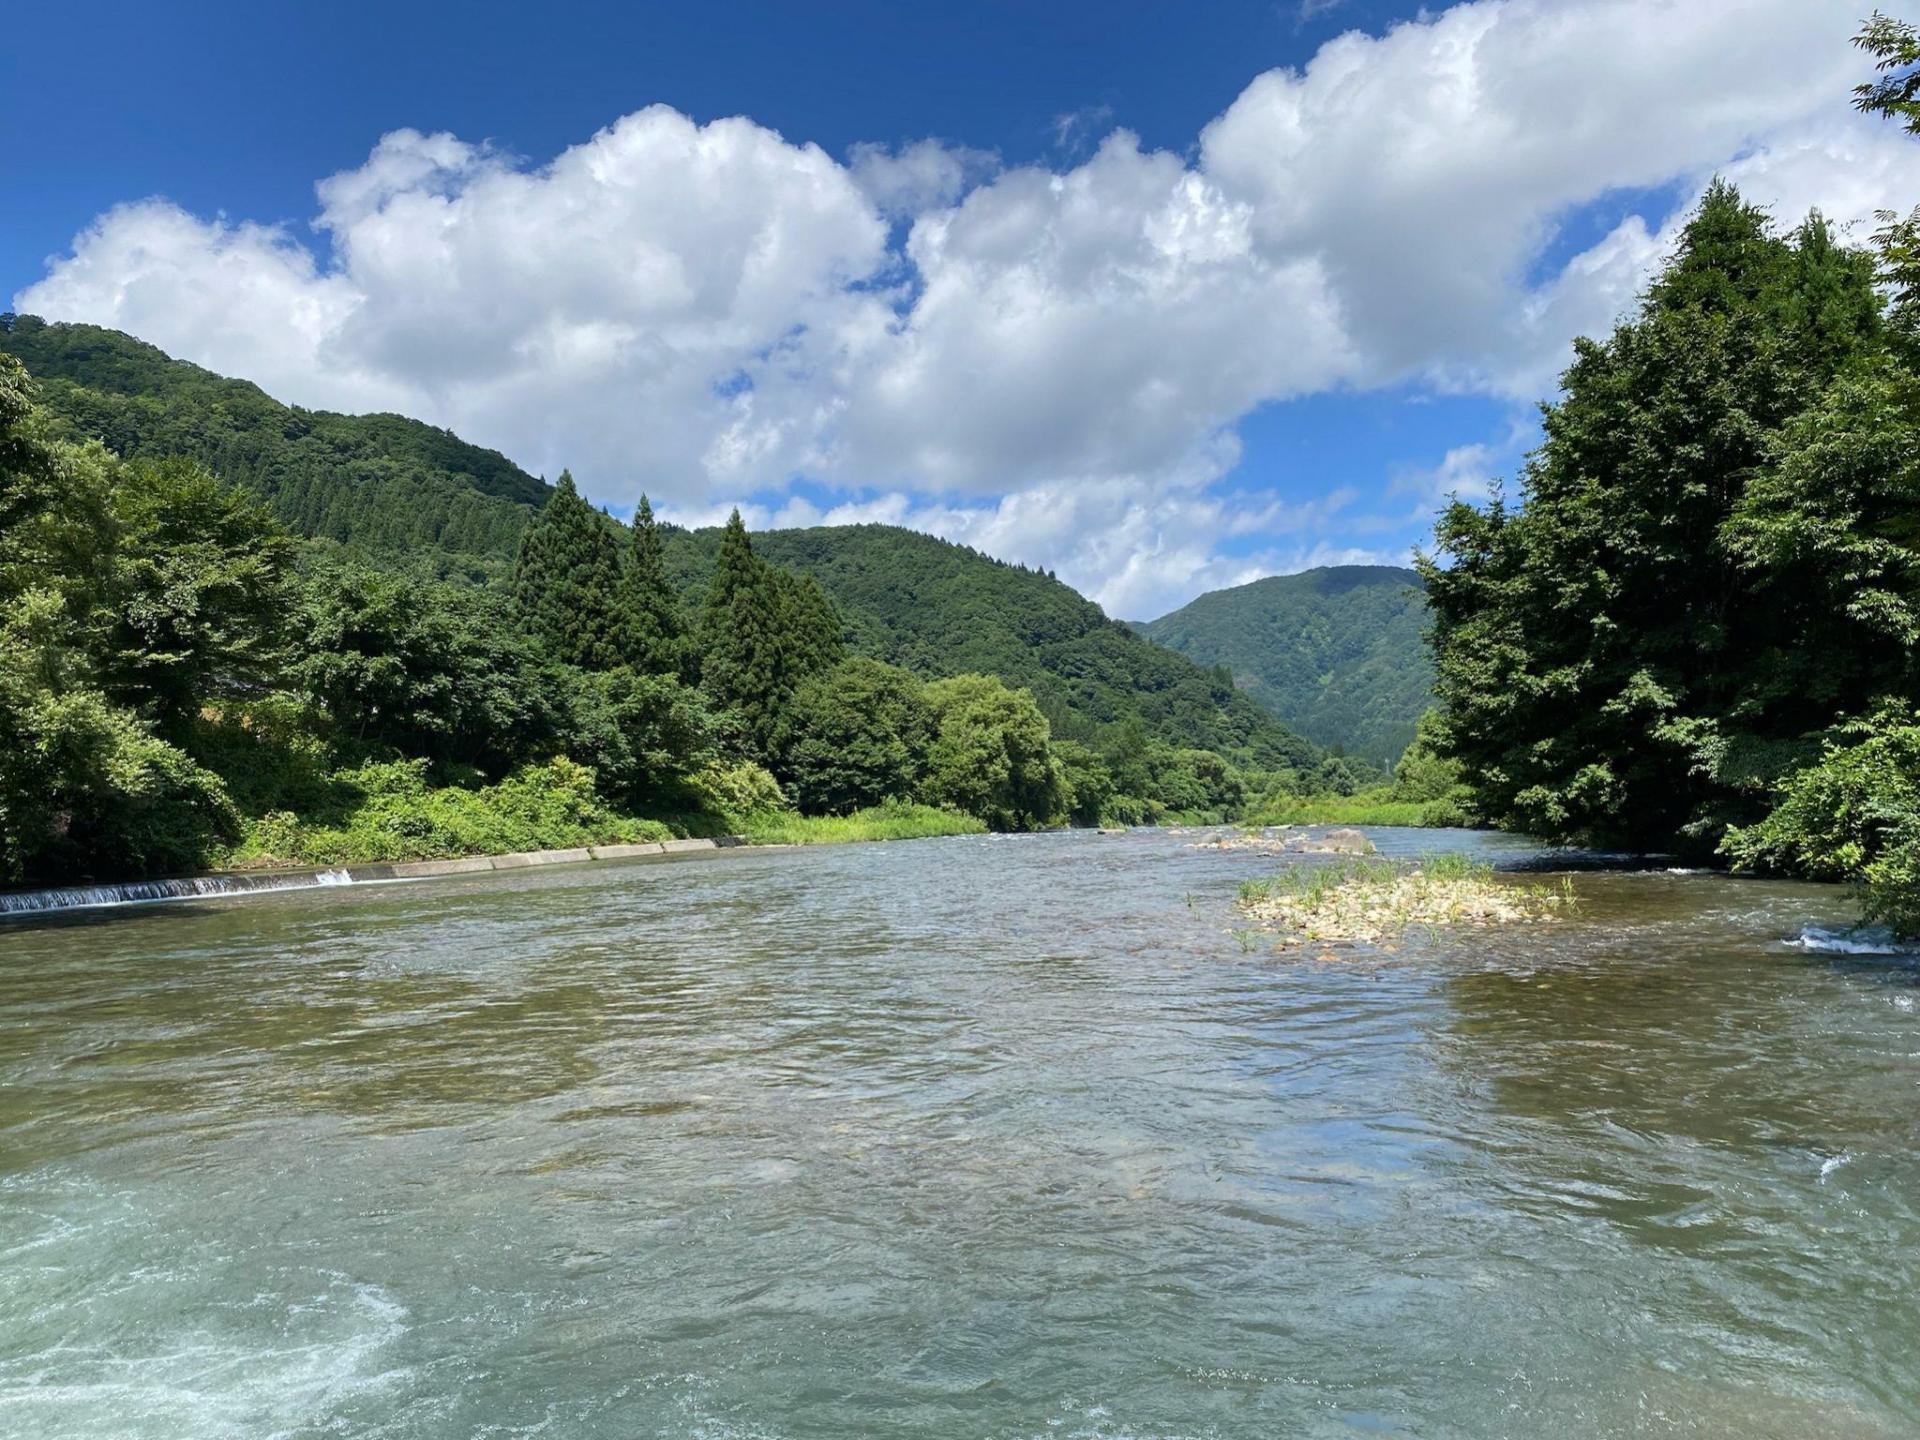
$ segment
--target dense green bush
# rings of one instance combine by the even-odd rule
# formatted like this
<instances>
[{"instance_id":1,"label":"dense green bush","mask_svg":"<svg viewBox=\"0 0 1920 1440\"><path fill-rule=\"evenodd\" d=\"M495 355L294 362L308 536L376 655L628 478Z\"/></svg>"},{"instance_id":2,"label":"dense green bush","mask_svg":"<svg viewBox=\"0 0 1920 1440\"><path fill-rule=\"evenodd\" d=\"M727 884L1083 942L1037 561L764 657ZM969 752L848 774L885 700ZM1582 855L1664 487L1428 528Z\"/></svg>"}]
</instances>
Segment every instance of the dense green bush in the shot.
<instances>
[{"instance_id":1,"label":"dense green bush","mask_svg":"<svg viewBox=\"0 0 1920 1440\"><path fill-rule=\"evenodd\" d=\"M934 803L976 816L996 831L1043 829L1064 821L1069 799L1067 785L1050 752L1048 723L1026 691L1011 689L993 676L963 675L929 684L925 691L938 728L928 756L927 798Z\"/></svg>"},{"instance_id":2,"label":"dense green bush","mask_svg":"<svg viewBox=\"0 0 1920 1440\"><path fill-rule=\"evenodd\" d=\"M627 807L671 807L685 802L694 776L717 760L716 724L700 695L671 676L640 673L625 667L607 672L570 672L570 696L562 739L566 755L595 769L603 793Z\"/></svg>"},{"instance_id":3,"label":"dense green bush","mask_svg":"<svg viewBox=\"0 0 1920 1440\"><path fill-rule=\"evenodd\" d=\"M1862 894L1866 919L1884 922L1905 936L1920 934L1920 714L1895 708L1844 726L1817 763L1787 778L1775 808L1757 824L1729 830L1722 850L1736 865L1854 883Z\"/></svg>"},{"instance_id":4,"label":"dense green bush","mask_svg":"<svg viewBox=\"0 0 1920 1440\"><path fill-rule=\"evenodd\" d=\"M661 822L633 819L612 811L596 791L592 770L563 759L523 768L491 787L434 786L424 759L367 764L334 777L350 797L336 823L314 823L288 811L272 812L253 822L229 859L242 864L295 863L320 865L514 852L667 839L672 832Z\"/></svg>"},{"instance_id":5,"label":"dense green bush","mask_svg":"<svg viewBox=\"0 0 1920 1440\"><path fill-rule=\"evenodd\" d=\"M763 767L750 761L712 762L691 778L691 791L701 809L735 825L752 818L789 810L789 801L775 777Z\"/></svg>"},{"instance_id":6,"label":"dense green bush","mask_svg":"<svg viewBox=\"0 0 1920 1440\"><path fill-rule=\"evenodd\" d=\"M805 812L835 815L879 804L890 798L910 798L921 791L935 721L921 682L908 672L868 658L852 658L804 682L794 696L782 766L797 804Z\"/></svg>"}]
</instances>

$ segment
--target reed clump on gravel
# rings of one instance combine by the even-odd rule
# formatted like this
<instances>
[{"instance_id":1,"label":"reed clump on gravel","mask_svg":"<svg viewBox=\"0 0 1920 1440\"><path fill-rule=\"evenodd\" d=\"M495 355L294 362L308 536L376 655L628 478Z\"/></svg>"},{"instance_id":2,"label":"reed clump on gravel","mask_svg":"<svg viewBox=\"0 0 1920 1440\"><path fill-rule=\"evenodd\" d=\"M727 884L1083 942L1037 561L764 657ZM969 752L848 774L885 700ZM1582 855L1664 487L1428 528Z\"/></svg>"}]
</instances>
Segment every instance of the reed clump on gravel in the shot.
<instances>
[{"instance_id":1,"label":"reed clump on gravel","mask_svg":"<svg viewBox=\"0 0 1920 1440\"><path fill-rule=\"evenodd\" d=\"M1244 883L1240 889L1239 909L1262 926L1282 932L1282 944L1324 943L1387 944L1411 928L1465 925L1494 925L1551 920L1576 908L1571 886L1563 881L1558 887L1497 879L1492 866L1459 854L1445 854L1411 863L1355 856L1327 864L1292 866L1269 878Z\"/></svg>"}]
</instances>

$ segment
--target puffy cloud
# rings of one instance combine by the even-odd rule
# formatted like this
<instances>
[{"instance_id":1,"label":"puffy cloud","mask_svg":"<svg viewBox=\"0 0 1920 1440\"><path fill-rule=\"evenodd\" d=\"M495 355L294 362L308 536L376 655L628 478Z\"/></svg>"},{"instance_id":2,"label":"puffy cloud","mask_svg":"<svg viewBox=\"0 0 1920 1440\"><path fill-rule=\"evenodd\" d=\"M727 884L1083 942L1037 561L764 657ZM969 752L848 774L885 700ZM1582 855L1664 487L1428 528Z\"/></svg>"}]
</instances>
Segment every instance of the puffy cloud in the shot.
<instances>
[{"instance_id":1,"label":"puffy cloud","mask_svg":"<svg viewBox=\"0 0 1920 1440\"><path fill-rule=\"evenodd\" d=\"M874 143L859 143L849 149L848 164L856 182L884 215L911 217L930 209L951 205L974 183L999 168L998 156L989 152L927 139L892 148Z\"/></svg>"},{"instance_id":2,"label":"puffy cloud","mask_svg":"<svg viewBox=\"0 0 1920 1440\"><path fill-rule=\"evenodd\" d=\"M301 403L399 409L457 429L550 474L570 462L596 494L615 498L647 482L664 489L763 483L791 469L781 431L756 418L755 374L778 371L818 325L831 332L888 322L886 297L852 289L887 264L886 226L847 170L814 145L795 145L743 118L698 125L664 106L633 113L536 170L446 136L398 130L382 139L363 166L320 182L317 227L331 239L331 267L282 231L198 221L162 201L105 214L18 304L43 315L107 322Z\"/></svg>"},{"instance_id":3,"label":"puffy cloud","mask_svg":"<svg viewBox=\"0 0 1920 1440\"><path fill-rule=\"evenodd\" d=\"M923 287L908 314L854 371L830 457L834 470L865 479L976 491L1121 475L1158 474L1176 482L1219 475L1238 455L1227 426L1262 401L1320 388L1338 378L1350 361L1317 257L1267 258L1253 247L1253 210L1166 152L1144 153L1131 135L1117 131L1088 162L1061 176L1037 169L1010 170L948 210L924 216L913 226L905 252Z\"/></svg>"},{"instance_id":4,"label":"puffy cloud","mask_svg":"<svg viewBox=\"0 0 1920 1440\"><path fill-rule=\"evenodd\" d=\"M1140 614L1254 566L1338 551L1345 536L1387 535L1435 485L1478 480L1492 457L1458 446L1421 482L1382 477L1381 504L1280 508L1221 493L1242 457L1237 425L1251 410L1296 396L1397 383L1523 399L1549 387L1572 334L1606 327L1671 244L1675 217L1630 205L1602 239L1568 256L1560 235L1571 217L1643 192L1690 197L1718 170L1789 218L1816 202L1844 223L1920 195L1920 146L1845 109L1861 61L1847 42L1858 16L1833 0L1475 0L1388 29L1329 40L1306 66L1258 75L1184 156L1150 149L1086 112L1063 118L1059 143L1075 164L1001 169L989 155L937 141L853 148L845 163L740 117L702 126L663 106L635 112L541 166L450 135L398 130L317 190L324 248L283 229L197 218L157 199L109 210L15 304L51 316L109 323L303 404L402 410L454 428L549 474L568 463L595 497L622 504L644 487L689 515L805 478L855 497L838 511L789 500L766 518L883 514L1068 574L1123 613Z\"/></svg>"},{"instance_id":5,"label":"puffy cloud","mask_svg":"<svg viewBox=\"0 0 1920 1440\"><path fill-rule=\"evenodd\" d=\"M1542 334L1541 320L1579 307L1531 309L1524 274L1569 209L1617 190L1687 181L1693 188L1743 154L1799 144L1801 126L1839 111L1859 67L1850 12L1837 4L1774 0L1476 0L1372 38L1351 32L1325 44L1304 71L1275 70L1258 77L1202 135L1200 168L1255 204L1259 242L1270 254L1322 256L1368 384L1421 375L1459 385L1505 388L1515 363L1532 366L1537 345L1564 346L1568 332ZM1920 179L1920 156L1907 165L1908 180Z\"/></svg>"}]
</instances>

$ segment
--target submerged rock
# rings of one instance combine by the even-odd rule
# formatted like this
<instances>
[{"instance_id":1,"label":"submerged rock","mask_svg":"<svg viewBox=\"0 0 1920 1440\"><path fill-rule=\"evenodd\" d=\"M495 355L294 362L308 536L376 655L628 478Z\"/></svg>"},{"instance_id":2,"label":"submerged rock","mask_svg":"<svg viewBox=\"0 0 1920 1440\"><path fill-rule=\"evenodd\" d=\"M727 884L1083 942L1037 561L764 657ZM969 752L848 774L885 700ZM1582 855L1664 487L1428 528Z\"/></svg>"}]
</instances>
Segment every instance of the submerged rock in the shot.
<instances>
[{"instance_id":1,"label":"submerged rock","mask_svg":"<svg viewBox=\"0 0 1920 1440\"><path fill-rule=\"evenodd\" d=\"M1316 841L1309 841L1305 848L1328 853L1364 855L1375 853L1375 847L1363 831L1350 828L1339 828L1331 831Z\"/></svg>"}]
</instances>

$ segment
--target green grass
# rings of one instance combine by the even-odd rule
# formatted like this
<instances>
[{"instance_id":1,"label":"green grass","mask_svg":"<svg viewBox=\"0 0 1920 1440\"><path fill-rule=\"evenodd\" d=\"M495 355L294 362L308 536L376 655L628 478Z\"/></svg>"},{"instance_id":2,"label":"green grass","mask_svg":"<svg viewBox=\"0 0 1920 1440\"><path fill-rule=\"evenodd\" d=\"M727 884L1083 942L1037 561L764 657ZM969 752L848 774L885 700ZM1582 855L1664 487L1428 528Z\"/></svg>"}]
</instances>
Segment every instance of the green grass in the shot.
<instances>
[{"instance_id":1,"label":"green grass","mask_svg":"<svg viewBox=\"0 0 1920 1440\"><path fill-rule=\"evenodd\" d=\"M1242 900L1263 900L1279 895L1317 904L1333 891L1349 886L1386 887L1417 870L1432 885L1460 882L1487 883L1495 875L1494 866L1456 851L1413 860L1395 860L1367 857L1348 857L1326 864L1292 866L1271 877L1243 882L1239 892Z\"/></svg>"},{"instance_id":2,"label":"green grass","mask_svg":"<svg viewBox=\"0 0 1920 1440\"><path fill-rule=\"evenodd\" d=\"M333 793L324 807L304 813L281 809L248 819L241 839L219 862L225 866L330 865L403 861L664 840L675 836L667 823L614 812L594 791L591 772L566 760L528 767L493 786L432 786L420 762L369 765L332 776Z\"/></svg>"},{"instance_id":3,"label":"green grass","mask_svg":"<svg viewBox=\"0 0 1920 1440\"><path fill-rule=\"evenodd\" d=\"M1403 801L1391 799L1391 788L1385 787L1348 796L1289 797L1269 802L1241 818L1241 823L1252 826L1305 825L1366 825L1423 828L1461 826L1470 823L1457 806L1447 801Z\"/></svg>"},{"instance_id":4,"label":"green grass","mask_svg":"<svg viewBox=\"0 0 1920 1440\"><path fill-rule=\"evenodd\" d=\"M1502 923L1576 912L1576 899L1568 882L1556 887L1499 883L1491 864L1454 852L1410 860L1350 857L1326 864L1293 866L1265 879L1244 882L1239 891L1240 905L1265 922L1292 932L1304 941L1352 941L1384 945L1410 927L1430 928L1459 921Z\"/></svg>"},{"instance_id":5,"label":"green grass","mask_svg":"<svg viewBox=\"0 0 1920 1440\"><path fill-rule=\"evenodd\" d=\"M1405 864L1383 859L1350 857L1327 864L1292 866L1270 877L1243 882L1238 893L1243 901L1260 901L1280 896L1318 906L1332 891L1354 885L1385 888L1413 868Z\"/></svg>"},{"instance_id":6,"label":"green grass","mask_svg":"<svg viewBox=\"0 0 1920 1440\"><path fill-rule=\"evenodd\" d=\"M749 818L743 829L747 839L754 844L815 845L923 838L985 833L985 825L973 817L949 810L919 804L887 803L841 816L803 816L790 812L769 813Z\"/></svg>"}]
</instances>

